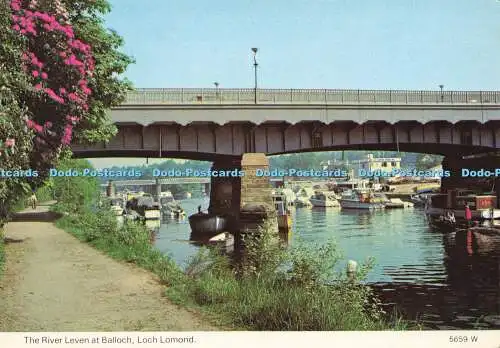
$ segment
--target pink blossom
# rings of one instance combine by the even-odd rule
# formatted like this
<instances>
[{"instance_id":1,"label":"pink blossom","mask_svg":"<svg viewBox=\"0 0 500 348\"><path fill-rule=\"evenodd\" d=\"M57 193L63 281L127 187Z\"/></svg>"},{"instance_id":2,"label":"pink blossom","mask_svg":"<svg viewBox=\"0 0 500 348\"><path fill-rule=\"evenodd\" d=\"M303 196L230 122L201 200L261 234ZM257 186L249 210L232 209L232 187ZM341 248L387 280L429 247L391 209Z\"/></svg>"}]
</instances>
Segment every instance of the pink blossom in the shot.
<instances>
[{"instance_id":1,"label":"pink blossom","mask_svg":"<svg viewBox=\"0 0 500 348\"><path fill-rule=\"evenodd\" d=\"M37 91L42 89L42 87L43 87L41 83L36 84L34 87L36 91L37 89Z\"/></svg>"},{"instance_id":2,"label":"pink blossom","mask_svg":"<svg viewBox=\"0 0 500 348\"><path fill-rule=\"evenodd\" d=\"M68 124L66 127L65 127L63 136L61 140L62 144L68 145L71 141L72 135L72 126Z\"/></svg>"},{"instance_id":3,"label":"pink blossom","mask_svg":"<svg viewBox=\"0 0 500 348\"><path fill-rule=\"evenodd\" d=\"M16 24L17 25L13 25L12 28L12 29L16 31L20 31L21 30L20 26Z\"/></svg>"},{"instance_id":4,"label":"pink blossom","mask_svg":"<svg viewBox=\"0 0 500 348\"><path fill-rule=\"evenodd\" d=\"M39 76L39 72L35 70L33 70L32 73L33 77L38 77Z\"/></svg>"},{"instance_id":5,"label":"pink blossom","mask_svg":"<svg viewBox=\"0 0 500 348\"><path fill-rule=\"evenodd\" d=\"M11 1L10 5L12 10L16 11L20 11L21 9L20 2L15 0L14 0L12 1Z\"/></svg>"},{"instance_id":6,"label":"pink blossom","mask_svg":"<svg viewBox=\"0 0 500 348\"><path fill-rule=\"evenodd\" d=\"M40 125L35 123L33 126L33 128L36 132L41 133L43 132L43 127Z\"/></svg>"},{"instance_id":7,"label":"pink blossom","mask_svg":"<svg viewBox=\"0 0 500 348\"><path fill-rule=\"evenodd\" d=\"M49 77L48 76L47 73L43 72L41 74L41 78L45 80Z\"/></svg>"},{"instance_id":8,"label":"pink blossom","mask_svg":"<svg viewBox=\"0 0 500 348\"><path fill-rule=\"evenodd\" d=\"M59 93L62 95L66 94L66 89L62 87L60 88L59 89Z\"/></svg>"},{"instance_id":9,"label":"pink blossom","mask_svg":"<svg viewBox=\"0 0 500 348\"><path fill-rule=\"evenodd\" d=\"M5 145L7 147L11 147L15 146L15 139L9 138L7 140L6 138Z\"/></svg>"}]
</instances>

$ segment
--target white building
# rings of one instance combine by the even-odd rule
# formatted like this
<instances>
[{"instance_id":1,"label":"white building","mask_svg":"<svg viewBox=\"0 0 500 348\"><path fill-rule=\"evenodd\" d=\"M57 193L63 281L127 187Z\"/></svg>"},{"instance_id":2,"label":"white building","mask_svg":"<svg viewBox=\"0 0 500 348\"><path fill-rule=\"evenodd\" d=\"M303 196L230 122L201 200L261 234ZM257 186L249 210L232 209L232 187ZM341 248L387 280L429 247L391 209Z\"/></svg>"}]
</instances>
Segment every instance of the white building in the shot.
<instances>
[{"instance_id":1,"label":"white building","mask_svg":"<svg viewBox=\"0 0 500 348\"><path fill-rule=\"evenodd\" d=\"M351 178L359 178L359 173L362 171L370 172L378 170L390 173L393 169L401 169L401 158L374 158L372 154L368 154L365 159L358 160L352 161L329 161L321 163L323 170L328 170L337 168L343 166L349 168L349 174Z\"/></svg>"}]
</instances>

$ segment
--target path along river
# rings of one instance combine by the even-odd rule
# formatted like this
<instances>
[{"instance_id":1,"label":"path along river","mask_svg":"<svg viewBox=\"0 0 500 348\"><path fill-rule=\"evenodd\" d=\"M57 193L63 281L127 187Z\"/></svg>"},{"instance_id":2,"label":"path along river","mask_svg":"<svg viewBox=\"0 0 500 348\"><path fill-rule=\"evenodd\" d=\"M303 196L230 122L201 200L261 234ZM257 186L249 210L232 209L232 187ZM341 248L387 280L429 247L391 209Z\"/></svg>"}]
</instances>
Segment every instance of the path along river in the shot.
<instances>
[{"instance_id":1,"label":"path along river","mask_svg":"<svg viewBox=\"0 0 500 348\"><path fill-rule=\"evenodd\" d=\"M367 280L381 298L387 311L393 311L395 307L409 320L417 319L427 327L436 329L469 328L500 328L500 251L485 255L474 254L470 255L461 247L454 244L451 234L429 229L422 209L412 208L375 212L347 211L336 208L317 209L305 208L293 209L293 228L290 241L292 245L298 239L319 243L335 239L346 260L352 259L360 262L369 257L374 257L376 263ZM168 254L182 266L189 258L197 252L197 247L189 243L190 228L187 218L180 221L163 219L155 245L163 252ZM191 199L180 201L189 217L201 203L204 209L208 206L208 199Z\"/></svg>"}]
</instances>

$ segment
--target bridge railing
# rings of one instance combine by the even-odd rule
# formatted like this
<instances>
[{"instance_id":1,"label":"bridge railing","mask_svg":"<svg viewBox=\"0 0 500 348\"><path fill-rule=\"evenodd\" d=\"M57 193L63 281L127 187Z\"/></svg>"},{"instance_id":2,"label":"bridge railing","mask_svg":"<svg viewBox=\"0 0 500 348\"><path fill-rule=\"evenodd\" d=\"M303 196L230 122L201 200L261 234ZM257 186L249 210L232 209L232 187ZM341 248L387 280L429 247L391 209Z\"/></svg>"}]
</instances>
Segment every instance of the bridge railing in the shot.
<instances>
[{"instance_id":1,"label":"bridge railing","mask_svg":"<svg viewBox=\"0 0 500 348\"><path fill-rule=\"evenodd\" d=\"M441 103L450 104L500 104L500 91L426 91L404 90L341 90L319 89L257 89L257 104L264 104L385 104L437 104ZM255 104L255 89L150 89L137 89L128 93L124 105L167 104L195 105L200 104Z\"/></svg>"}]
</instances>

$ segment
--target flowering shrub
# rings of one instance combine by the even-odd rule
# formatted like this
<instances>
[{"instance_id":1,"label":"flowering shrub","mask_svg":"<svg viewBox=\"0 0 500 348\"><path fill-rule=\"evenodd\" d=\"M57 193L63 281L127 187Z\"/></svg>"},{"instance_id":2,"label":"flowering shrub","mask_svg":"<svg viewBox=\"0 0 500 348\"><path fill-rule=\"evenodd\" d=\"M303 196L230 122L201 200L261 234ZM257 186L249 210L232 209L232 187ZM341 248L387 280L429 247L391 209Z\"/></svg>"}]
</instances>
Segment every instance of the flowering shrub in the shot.
<instances>
[{"instance_id":1,"label":"flowering shrub","mask_svg":"<svg viewBox=\"0 0 500 348\"><path fill-rule=\"evenodd\" d=\"M29 168L40 171L41 175L35 178L0 179L0 224L15 197L20 198L23 193L39 186L45 179L48 168L52 167L61 155L69 153L65 148L73 141L92 143L107 140L117 132L107 116L107 110L121 102L130 86L128 81L117 78L132 61L129 57L119 52L122 40L116 33L105 29L101 15L110 10L107 0L0 0L0 168L25 170Z\"/></svg>"},{"instance_id":2,"label":"flowering shrub","mask_svg":"<svg viewBox=\"0 0 500 348\"><path fill-rule=\"evenodd\" d=\"M23 70L31 75L33 86L33 92L45 106L39 112L33 115L33 119L27 118L26 123L28 127L34 130L36 134L43 134L42 141L48 141L57 146L70 144L74 127L89 109L88 99L92 92L88 85L88 79L93 76L95 65L90 46L75 37L73 28L68 22L68 14L64 7L59 0L55 0L49 5L42 6L37 0L11 0L10 5L12 12L12 29L24 38L26 51L22 54Z\"/></svg>"}]
</instances>

